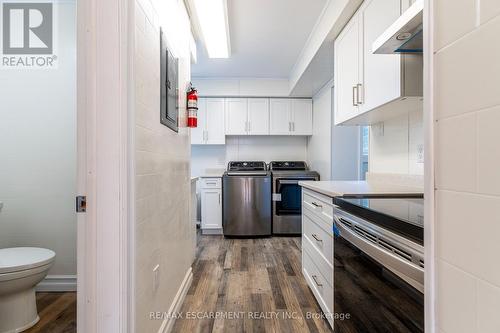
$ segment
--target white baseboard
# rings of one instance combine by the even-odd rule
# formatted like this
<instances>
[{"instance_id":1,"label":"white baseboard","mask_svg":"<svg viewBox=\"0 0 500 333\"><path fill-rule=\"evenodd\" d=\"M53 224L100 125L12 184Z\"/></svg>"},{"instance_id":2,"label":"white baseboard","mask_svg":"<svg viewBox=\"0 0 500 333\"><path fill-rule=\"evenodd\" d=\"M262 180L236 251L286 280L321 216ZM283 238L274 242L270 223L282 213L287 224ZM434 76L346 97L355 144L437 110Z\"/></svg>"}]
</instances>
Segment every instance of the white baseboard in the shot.
<instances>
[{"instance_id":1,"label":"white baseboard","mask_svg":"<svg viewBox=\"0 0 500 333\"><path fill-rule=\"evenodd\" d=\"M58 292L77 291L77 279L76 275L48 275L44 280L37 285L36 291L45 292Z\"/></svg>"},{"instance_id":2,"label":"white baseboard","mask_svg":"<svg viewBox=\"0 0 500 333\"><path fill-rule=\"evenodd\" d=\"M190 266L175 297L169 309L168 313L173 314L179 311L183 303L190 286L192 282L193 276L192 269ZM170 333L172 329L175 322L175 316L167 316L162 323L157 333Z\"/></svg>"},{"instance_id":3,"label":"white baseboard","mask_svg":"<svg viewBox=\"0 0 500 333\"><path fill-rule=\"evenodd\" d=\"M219 228L213 228L215 229L208 228L210 229L202 229L202 234L205 235L222 235L223 233L223 229Z\"/></svg>"}]
</instances>

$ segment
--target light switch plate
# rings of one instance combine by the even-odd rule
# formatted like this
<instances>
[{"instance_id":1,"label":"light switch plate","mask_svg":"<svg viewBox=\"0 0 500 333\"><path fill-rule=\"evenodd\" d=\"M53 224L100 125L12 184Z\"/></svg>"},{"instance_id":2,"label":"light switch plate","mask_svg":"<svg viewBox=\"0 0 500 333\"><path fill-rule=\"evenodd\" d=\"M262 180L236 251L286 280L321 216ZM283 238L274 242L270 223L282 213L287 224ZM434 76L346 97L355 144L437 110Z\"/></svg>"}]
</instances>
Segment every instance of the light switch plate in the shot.
<instances>
[{"instance_id":1,"label":"light switch plate","mask_svg":"<svg viewBox=\"0 0 500 333\"><path fill-rule=\"evenodd\" d=\"M384 135L384 124L385 123L381 122L379 123L378 123L371 125L371 129L376 136L383 137Z\"/></svg>"}]
</instances>

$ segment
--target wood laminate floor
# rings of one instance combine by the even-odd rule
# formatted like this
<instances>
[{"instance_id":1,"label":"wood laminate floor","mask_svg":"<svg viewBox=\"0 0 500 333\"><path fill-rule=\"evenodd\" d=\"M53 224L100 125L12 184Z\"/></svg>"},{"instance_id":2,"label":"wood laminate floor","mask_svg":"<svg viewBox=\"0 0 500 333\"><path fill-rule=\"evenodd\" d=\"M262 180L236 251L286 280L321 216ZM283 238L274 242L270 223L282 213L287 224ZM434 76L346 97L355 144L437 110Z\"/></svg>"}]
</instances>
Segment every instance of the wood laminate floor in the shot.
<instances>
[{"instance_id":1,"label":"wood laminate floor","mask_svg":"<svg viewBox=\"0 0 500 333\"><path fill-rule=\"evenodd\" d=\"M193 266L193 281L172 332L226 332L230 333L243 332L270 332L282 333L332 332L326 320L320 317L320 309L301 272L301 239L296 237L278 237L258 239L226 239L221 236L199 236L196 260ZM313 318L307 318L310 313Z\"/></svg>"},{"instance_id":2,"label":"wood laminate floor","mask_svg":"<svg viewBox=\"0 0 500 333\"><path fill-rule=\"evenodd\" d=\"M40 320L36 325L24 332L27 333L72 333L76 332L76 292L62 292L60 293L37 293L36 295L37 307L40 319Z\"/></svg>"}]
</instances>

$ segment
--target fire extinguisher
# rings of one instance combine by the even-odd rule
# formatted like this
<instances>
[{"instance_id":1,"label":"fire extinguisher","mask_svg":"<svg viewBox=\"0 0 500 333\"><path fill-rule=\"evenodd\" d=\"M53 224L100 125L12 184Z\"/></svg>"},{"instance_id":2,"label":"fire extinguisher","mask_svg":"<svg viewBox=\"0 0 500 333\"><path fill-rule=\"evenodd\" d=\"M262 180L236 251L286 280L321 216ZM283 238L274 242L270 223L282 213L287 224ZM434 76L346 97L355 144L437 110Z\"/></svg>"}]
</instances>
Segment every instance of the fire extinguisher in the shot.
<instances>
[{"instance_id":1,"label":"fire extinguisher","mask_svg":"<svg viewBox=\"0 0 500 333\"><path fill-rule=\"evenodd\" d=\"M191 85L187 93L187 104L188 118L188 122L187 126L191 128L196 128L197 126L197 119L198 103L198 99L197 90L193 87Z\"/></svg>"}]
</instances>

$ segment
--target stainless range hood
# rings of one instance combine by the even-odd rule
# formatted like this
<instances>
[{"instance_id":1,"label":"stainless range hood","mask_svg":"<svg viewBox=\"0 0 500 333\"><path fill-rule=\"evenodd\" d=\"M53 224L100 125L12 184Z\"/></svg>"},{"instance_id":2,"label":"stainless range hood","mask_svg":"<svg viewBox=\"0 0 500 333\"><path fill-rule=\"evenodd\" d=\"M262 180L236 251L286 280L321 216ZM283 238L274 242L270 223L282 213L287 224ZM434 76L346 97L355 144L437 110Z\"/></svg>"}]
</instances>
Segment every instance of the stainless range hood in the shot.
<instances>
[{"instance_id":1,"label":"stainless range hood","mask_svg":"<svg viewBox=\"0 0 500 333\"><path fill-rule=\"evenodd\" d=\"M416 0L414 4L410 7L388 28L375 40L372 46L372 52L376 54L389 54L412 53L422 53L423 49L423 36L422 32L423 28L423 14L424 0Z\"/></svg>"}]
</instances>

